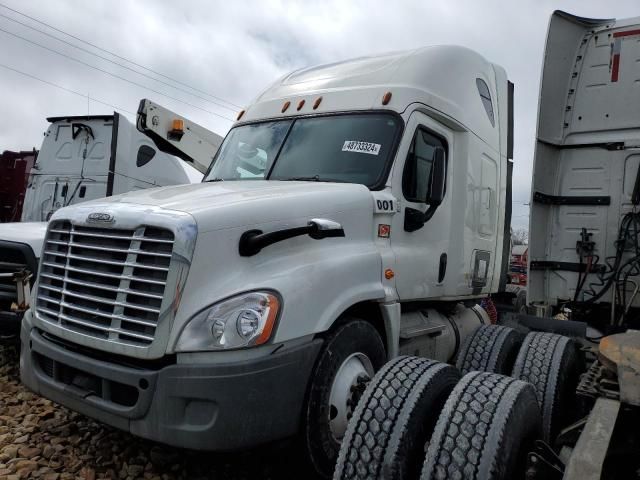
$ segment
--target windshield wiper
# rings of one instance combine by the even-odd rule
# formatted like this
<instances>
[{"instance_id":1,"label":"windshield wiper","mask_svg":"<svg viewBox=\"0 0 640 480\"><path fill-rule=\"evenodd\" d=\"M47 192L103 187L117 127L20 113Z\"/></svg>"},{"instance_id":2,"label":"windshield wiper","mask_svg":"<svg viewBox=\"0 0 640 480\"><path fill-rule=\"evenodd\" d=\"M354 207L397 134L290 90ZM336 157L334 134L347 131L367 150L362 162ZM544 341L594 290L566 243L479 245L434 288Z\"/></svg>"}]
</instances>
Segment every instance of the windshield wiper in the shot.
<instances>
[{"instance_id":1,"label":"windshield wiper","mask_svg":"<svg viewBox=\"0 0 640 480\"><path fill-rule=\"evenodd\" d=\"M211 178L213 179L209 179L205 181L206 183L211 182L220 182L225 180L222 178Z\"/></svg>"},{"instance_id":2,"label":"windshield wiper","mask_svg":"<svg viewBox=\"0 0 640 480\"><path fill-rule=\"evenodd\" d=\"M313 176L308 176L292 177L284 179L287 181L316 181L316 182L320 181L320 179L319 175L315 175Z\"/></svg>"},{"instance_id":3,"label":"windshield wiper","mask_svg":"<svg viewBox=\"0 0 640 480\"><path fill-rule=\"evenodd\" d=\"M349 183L344 180L331 178L321 178L319 175L309 176L291 177L282 180L291 181L307 181L324 182L347 183Z\"/></svg>"}]
</instances>

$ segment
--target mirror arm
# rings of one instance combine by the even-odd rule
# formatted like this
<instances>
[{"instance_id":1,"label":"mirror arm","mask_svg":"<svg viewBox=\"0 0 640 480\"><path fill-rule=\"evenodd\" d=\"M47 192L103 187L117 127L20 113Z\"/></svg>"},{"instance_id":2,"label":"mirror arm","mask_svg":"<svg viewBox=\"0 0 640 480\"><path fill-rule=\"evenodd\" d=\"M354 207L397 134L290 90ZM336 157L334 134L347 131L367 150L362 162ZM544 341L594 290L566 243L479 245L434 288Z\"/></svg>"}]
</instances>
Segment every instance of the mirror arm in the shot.
<instances>
[{"instance_id":1,"label":"mirror arm","mask_svg":"<svg viewBox=\"0 0 640 480\"><path fill-rule=\"evenodd\" d=\"M425 212L409 207L405 208L404 230L408 232L412 232L418 230L424 226L432 217L436 211L439 205L434 204L429 206Z\"/></svg>"},{"instance_id":2,"label":"mirror arm","mask_svg":"<svg viewBox=\"0 0 640 480\"><path fill-rule=\"evenodd\" d=\"M430 205L424 214L424 223L428 222L432 217L437 209L439 205L439 204L435 205Z\"/></svg>"}]
</instances>

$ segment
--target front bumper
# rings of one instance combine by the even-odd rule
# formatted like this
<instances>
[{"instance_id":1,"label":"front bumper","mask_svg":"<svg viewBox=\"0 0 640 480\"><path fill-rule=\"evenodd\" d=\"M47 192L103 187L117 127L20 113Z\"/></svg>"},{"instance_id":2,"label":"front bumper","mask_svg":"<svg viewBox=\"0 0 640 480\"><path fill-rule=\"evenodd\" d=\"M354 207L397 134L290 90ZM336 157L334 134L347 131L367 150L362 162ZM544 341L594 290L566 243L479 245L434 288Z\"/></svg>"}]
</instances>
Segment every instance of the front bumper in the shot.
<instances>
[{"instance_id":1,"label":"front bumper","mask_svg":"<svg viewBox=\"0 0 640 480\"><path fill-rule=\"evenodd\" d=\"M174 446L199 450L228 451L248 448L295 435L299 428L307 385L322 341L316 340L301 346L282 348L264 357L230 364L173 364L153 369L114 363L90 356L36 330L22 328L20 370L23 383L34 391L71 409L138 436Z\"/></svg>"}]
</instances>

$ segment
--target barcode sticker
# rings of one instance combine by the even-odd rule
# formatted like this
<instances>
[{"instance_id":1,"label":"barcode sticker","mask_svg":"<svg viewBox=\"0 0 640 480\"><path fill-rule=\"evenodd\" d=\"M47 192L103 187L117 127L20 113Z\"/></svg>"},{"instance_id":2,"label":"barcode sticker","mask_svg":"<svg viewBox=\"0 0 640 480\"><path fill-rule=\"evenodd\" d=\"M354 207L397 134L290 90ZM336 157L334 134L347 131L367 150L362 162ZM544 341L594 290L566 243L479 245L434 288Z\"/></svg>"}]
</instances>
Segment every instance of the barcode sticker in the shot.
<instances>
[{"instance_id":1,"label":"barcode sticker","mask_svg":"<svg viewBox=\"0 0 640 480\"><path fill-rule=\"evenodd\" d=\"M374 155L378 155L382 145L378 144L360 141L346 140L343 145L342 151L362 153Z\"/></svg>"}]
</instances>

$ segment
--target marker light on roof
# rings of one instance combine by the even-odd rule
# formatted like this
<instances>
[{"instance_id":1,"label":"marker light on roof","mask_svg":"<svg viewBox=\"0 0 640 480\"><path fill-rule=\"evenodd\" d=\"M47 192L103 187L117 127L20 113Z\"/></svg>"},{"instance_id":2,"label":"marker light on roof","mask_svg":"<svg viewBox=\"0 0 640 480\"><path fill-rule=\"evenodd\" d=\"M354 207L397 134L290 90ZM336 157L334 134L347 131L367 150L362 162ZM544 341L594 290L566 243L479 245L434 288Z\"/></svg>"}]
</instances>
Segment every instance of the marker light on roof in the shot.
<instances>
[{"instance_id":1,"label":"marker light on roof","mask_svg":"<svg viewBox=\"0 0 640 480\"><path fill-rule=\"evenodd\" d=\"M236 121L239 121L241 119L245 112L245 110L241 110L238 115Z\"/></svg>"},{"instance_id":2,"label":"marker light on roof","mask_svg":"<svg viewBox=\"0 0 640 480\"><path fill-rule=\"evenodd\" d=\"M305 103L305 100L303 99L298 103L297 110L299 111L301 110Z\"/></svg>"},{"instance_id":3,"label":"marker light on roof","mask_svg":"<svg viewBox=\"0 0 640 480\"><path fill-rule=\"evenodd\" d=\"M181 119L174 119L172 122L172 128L171 133L176 134L180 134L184 133L184 121Z\"/></svg>"},{"instance_id":4,"label":"marker light on roof","mask_svg":"<svg viewBox=\"0 0 640 480\"><path fill-rule=\"evenodd\" d=\"M322 100L322 97L318 97L314 103L313 108L314 110L317 109L320 104Z\"/></svg>"},{"instance_id":5,"label":"marker light on roof","mask_svg":"<svg viewBox=\"0 0 640 480\"><path fill-rule=\"evenodd\" d=\"M289 107L291 102L290 101L286 101L283 106L281 112L282 113L286 112L286 111Z\"/></svg>"},{"instance_id":6,"label":"marker light on roof","mask_svg":"<svg viewBox=\"0 0 640 480\"><path fill-rule=\"evenodd\" d=\"M382 105L386 105L390 102L392 95L393 94L389 91L383 95L382 101Z\"/></svg>"}]
</instances>

